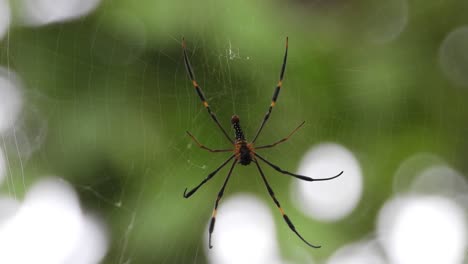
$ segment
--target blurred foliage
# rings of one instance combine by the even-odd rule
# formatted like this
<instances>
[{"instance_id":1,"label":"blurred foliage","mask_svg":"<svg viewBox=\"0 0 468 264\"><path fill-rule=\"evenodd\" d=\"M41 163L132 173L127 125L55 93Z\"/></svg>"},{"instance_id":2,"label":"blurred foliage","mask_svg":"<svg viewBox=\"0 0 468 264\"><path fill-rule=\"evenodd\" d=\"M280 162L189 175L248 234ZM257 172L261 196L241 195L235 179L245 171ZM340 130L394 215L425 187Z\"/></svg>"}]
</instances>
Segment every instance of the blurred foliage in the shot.
<instances>
[{"instance_id":1,"label":"blurred foliage","mask_svg":"<svg viewBox=\"0 0 468 264\"><path fill-rule=\"evenodd\" d=\"M445 36L454 28L468 23L466 1L410 1L403 7L377 1L246 1L137 1L109 0L102 3L96 12L80 20L34 28L15 25L1 45L0 62L18 73L24 84L25 116L33 115L36 109L47 124L47 136L40 147L25 164L26 186L45 175L57 175L65 178L76 187L85 206L99 213L110 226L112 245L105 263L118 263L129 258L134 263L202 263L206 261L201 251L206 246L202 238L222 176L218 177L190 200L182 199L183 188L195 185L224 159L194 147L184 132L189 130L208 146L226 147L226 143L201 105L186 75L182 59L181 38L185 36L198 80L221 122L227 127L232 113L240 115L248 136L253 134L269 103L278 75L286 36L290 37L290 54L283 90L260 142L271 142L285 135L301 121L306 120L306 126L289 142L266 155L284 167L294 170L309 146L325 141L335 141L352 150L362 165L365 181L363 199L352 215L335 223L324 223L308 219L294 207L285 188L294 179L277 175L269 177L281 201L305 236L326 245L322 250L309 250L314 257L323 258L345 243L364 237L372 232L377 211L385 200L393 193L392 178L401 161L415 153L430 152L439 155L462 171L467 172L468 89L452 85L443 75L438 64L438 50ZM239 168L234 174L227 196L237 192L253 192L273 206L253 168ZM297 247L307 247L290 234L280 217L275 215L283 256L294 260ZM21 173L13 158L12 165L14 175Z\"/></svg>"}]
</instances>

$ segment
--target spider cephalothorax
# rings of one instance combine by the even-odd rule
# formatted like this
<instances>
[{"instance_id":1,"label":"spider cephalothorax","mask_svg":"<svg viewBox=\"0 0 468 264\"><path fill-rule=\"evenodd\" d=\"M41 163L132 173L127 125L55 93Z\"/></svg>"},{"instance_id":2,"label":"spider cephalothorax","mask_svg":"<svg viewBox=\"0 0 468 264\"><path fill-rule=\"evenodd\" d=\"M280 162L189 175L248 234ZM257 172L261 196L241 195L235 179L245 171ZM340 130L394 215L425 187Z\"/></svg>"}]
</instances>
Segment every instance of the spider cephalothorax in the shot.
<instances>
[{"instance_id":1,"label":"spider cephalothorax","mask_svg":"<svg viewBox=\"0 0 468 264\"><path fill-rule=\"evenodd\" d=\"M193 71L189 61L184 40L182 41L183 49L184 61L188 74L195 89L204 106L207 110L213 120L227 139L232 144L233 148L229 149L212 149L202 145L188 130L187 133L200 148L213 152L235 152L231 156L220 165L217 169L212 172L199 184L194 188L187 192L186 188L184 192L184 197L188 198L192 195L203 185L207 182L220 170L232 160L232 164L225 180L218 194L211 218L209 229L209 246L211 249L211 235L214 229L217 211L218 206L231 175L234 168L238 163L244 165L255 164L269 193L275 204L278 208L288 226L303 242L312 247L317 248L321 247L312 244L305 240L298 232L290 219L285 213L276 197L259 164L259 159L277 171L281 173L307 181L324 181L333 179L341 175L343 171L333 177L316 179L305 176L292 173L284 170L270 162L258 154L255 150L270 148L286 141L305 123L303 122L286 137L269 145L265 145L254 148L254 144L267 121L277 100L281 87L282 87L288 52L288 38L286 38L286 49L280 74L280 79L275 89L271 103L252 142L247 142L239 122L239 118L236 114L231 118L231 122L235 131L235 139L233 140L219 122L216 116L212 111L201 89L195 79Z\"/></svg>"}]
</instances>

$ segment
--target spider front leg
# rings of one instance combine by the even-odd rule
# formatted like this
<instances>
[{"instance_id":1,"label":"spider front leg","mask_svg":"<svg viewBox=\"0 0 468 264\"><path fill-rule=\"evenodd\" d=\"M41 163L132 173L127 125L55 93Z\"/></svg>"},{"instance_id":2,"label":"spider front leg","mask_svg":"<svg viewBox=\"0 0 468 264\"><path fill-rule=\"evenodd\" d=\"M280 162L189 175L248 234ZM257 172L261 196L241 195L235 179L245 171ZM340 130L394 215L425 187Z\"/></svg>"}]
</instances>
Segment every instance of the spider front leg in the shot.
<instances>
[{"instance_id":1,"label":"spider front leg","mask_svg":"<svg viewBox=\"0 0 468 264\"><path fill-rule=\"evenodd\" d=\"M231 149L220 149L222 150L216 149L212 149L207 147L202 144L188 131L186 131L186 132L190 138L191 137L194 142L201 148L211 152L233 152L233 150Z\"/></svg>"},{"instance_id":2,"label":"spider front leg","mask_svg":"<svg viewBox=\"0 0 468 264\"><path fill-rule=\"evenodd\" d=\"M187 187L184 191L184 195L183 193L184 198L188 198L193 195L196 191L213 177L220 170L231 160L236 156L234 155L233 155L225 161L215 170L208 175L202 182L188 192L187 191Z\"/></svg>"},{"instance_id":3,"label":"spider front leg","mask_svg":"<svg viewBox=\"0 0 468 264\"><path fill-rule=\"evenodd\" d=\"M297 131L305 124L305 121L303 121L300 125L293 130L288 136L274 143L267 145L257 147L254 149L260 149L271 148L277 145L286 141Z\"/></svg>"},{"instance_id":4,"label":"spider front leg","mask_svg":"<svg viewBox=\"0 0 468 264\"><path fill-rule=\"evenodd\" d=\"M286 171L282 169L276 165L270 162L256 153L256 157L257 157L277 171L283 174L289 175L297 178L302 180L309 181L326 181L334 179L342 175L344 171L342 171L338 174L334 176L326 178L318 178L318 179L305 176L296 174Z\"/></svg>"},{"instance_id":5,"label":"spider front leg","mask_svg":"<svg viewBox=\"0 0 468 264\"><path fill-rule=\"evenodd\" d=\"M314 245L305 240L296 229L294 225L290 219L286 214L282 208L279 202L275 196L274 192L270 186L257 160L253 160L256 165L265 185L269 193L269 194L278 208L289 228L305 243L309 246L313 248L320 248L321 246Z\"/></svg>"},{"instance_id":6,"label":"spider front leg","mask_svg":"<svg viewBox=\"0 0 468 264\"><path fill-rule=\"evenodd\" d=\"M273 108L275 107L277 99L278 99L279 93L283 83L284 74L285 72L287 59L288 51L288 37L286 37L286 47L280 74L280 77L277 85L274 91L271 103L263 119L261 124L256 133L251 143L255 143L263 128L270 116Z\"/></svg>"},{"instance_id":7,"label":"spider front leg","mask_svg":"<svg viewBox=\"0 0 468 264\"><path fill-rule=\"evenodd\" d=\"M211 219L209 229L209 247L211 250L212 246L211 239L215 224L218 206L221 199L224 193L224 191L226 187L234 168L237 163L237 160L234 160L234 161L224 182L222 187L219 192L216 200Z\"/></svg>"},{"instance_id":8,"label":"spider front leg","mask_svg":"<svg viewBox=\"0 0 468 264\"><path fill-rule=\"evenodd\" d=\"M204 107L207 109L208 113L224 135L231 143L235 143L234 142L229 136L226 131L223 127L219 122L215 114L211 109L200 87L195 79L194 72L191 66L187 53L186 48L185 40L183 37L182 41L183 53L184 57L184 61L188 75Z\"/></svg>"}]
</instances>

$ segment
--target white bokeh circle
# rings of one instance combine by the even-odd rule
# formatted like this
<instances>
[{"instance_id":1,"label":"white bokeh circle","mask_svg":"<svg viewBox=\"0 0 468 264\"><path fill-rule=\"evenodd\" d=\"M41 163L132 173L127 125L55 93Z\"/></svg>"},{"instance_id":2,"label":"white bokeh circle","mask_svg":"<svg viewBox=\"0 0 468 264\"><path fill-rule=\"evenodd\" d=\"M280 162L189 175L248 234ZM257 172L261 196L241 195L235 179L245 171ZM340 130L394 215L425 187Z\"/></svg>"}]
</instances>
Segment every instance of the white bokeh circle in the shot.
<instances>
[{"instance_id":1,"label":"white bokeh circle","mask_svg":"<svg viewBox=\"0 0 468 264\"><path fill-rule=\"evenodd\" d=\"M333 180L312 182L302 181L297 180L293 182L293 198L299 209L307 215L318 220L329 221L337 221L349 215L357 205L362 195L363 183L361 168L357 160L351 152L342 146L334 143L325 143L314 147L304 156L299 167L298 174L305 175L316 179L329 177L337 174L341 171L344 171L341 176Z\"/></svg>"},{"instance_id":2,"label":"white bokeh circle","mask_svg":"<svg viewBox=\"0 0 468 264\"><path fill-rule=\"evenodd\" d=\"M107 249L107 240L104 232L96 222L82 213L78 198L73 188L65 181L55 178L48 178L34 185L28 192L23 203L5 219L0 226L0 263L13 263L18 264L41 263L53 264L74 263L69 261L72 256L74 260L83 260L76 263L85 264L99 263Z\"/></svg>"},{"instance_id":3,"label":"white bokeh circle","mask_svg":"<svg viewBox=\"0 0 468 264\"><path fill-rule=\"evenodd\" d=\"M411 191L417 193L436 194L440 194L446 196L455 196L460 194L464 194L468 193L468 184L466 180L463 175L456 171L454 169L444 165L435 165L427 168L417 175L413 182L411 186Z\"/></svg>"},{"instance_id":4,"label":"white bokeh circle","mask_svg":"<svg viewBox=\"0 0 468 264\"><path fill-rule=\"evenodd\" d=\"M364 30L369 40L375 43L387 43L397 38L404 30L408 22L409 11L408 10L408 4L407 0L389 0L387 1L369 1L367 8L368 10L363 18L366 27Z\"/></svg>"},{"instance_id":5,"label":"white bokeh circle","mask_svg":"<svg viewBox=\"0 0 468 264\"><path fill-rule=\"evenodd\" d=\"M449 80L458 85L468 87L468 49L466 48L468 45L468 26L463 26L453 30L453 31L449 33L442 43L440 47L439 54L439 61L443 72Z\"/></svg>"},{"instance_id":6,"label":"white bokeh circle","mask_svg":"<svg viewBox=\"0 0 468 264\"><path fill-rule=\"evenodd\" d=\"M267 205L262 201L251 195L237 195L223 201L218 209L215 228L212 238L213 249L208 249L208 235L209 221L204 236L205 236L206 252L210 263L220 263L224 264L231 263L281 263L278 253L279 252L274 222L272 215Z\"/></svg>"},{"instance_id":7,"label":"white bokeh circle","mask_svg":"<svg viewBox=\"0 0 468 264\"><path fill-rule=\"evenodd\" d=\"M84 220L80 236L77 245L72 254L68 258L65 263L70 264L93 264L100 263L106 254L108 249L109 243L105 225L95 216L86 215L83 220Z\"/></svg>"},{"instance_id":8,"label":"white bokeh circle","mask_svg":"<svg viewBox=\"0 0 468 264\"><path fill-rule=\"evenodd\" d=\"M15 214L18 209L20 205L18 201L12 198L3 196L0 196L0 231L1 229L3 224L11 217Z\"/></svg>"},{"instance_id":9,"label":"white bokeh circle","mask_svg":"<svg viewBox=\"0 0 468 264\"><path fill-rule=\"evenodd\" d=\"M101 0L20 0L21 12L20 16L25 24L33 26L39 26L57 22L61 22L78 18L88 14L98 7Z\"/></svg>"},{"instance_id":10,"label":"white bokeh circle","mask_svg":"<svg viewBox=\"0 0 468 264\"><path fill-rule=\"evenodd\" d=\"M17 119L21 110L22 104L22 98L20 90L21 85L14 74L7 69L0 67L0 134L12 126Z\"/></svg>"},{"instance_id":11,"label":"white bokeh circle","mask_svg":"<svg viewBox=\"0 0 468 264\"><path fill-rule=\"evenodd\" d=\"M442 159L438 156L431 153L422 152L414 154L407 158L400 164L393 177L393 190L395 194L407 193L411 188L412 183L417 175L429 167L439 165L445 164Z\"/></svg>"},{"instance_id":12,"label":"white bokeh circle","mask_svg":"<svg viewBox=\"0 0 468 264\"><path fill-rule=\"evenodd\" d=\"M3 39L7 32L9 28L11 21L11 12L8 0L0 0L0 40Z\"/></svg>"},{"instance_id":13,"label":"white bokeh circle","mask_svg":"<svg viewBox=\"0 0 468 264\"><path fill-rule=\"evenodd\" d=\"M386 264L386 261L377 242L375 241L360 241L350 244L346 245L340 248L328 259L327 264Z\"/></svg>"},{"instance_id":14,"label":"white bokeh circle","mask_svg":"<svg viewBox=\"0 0 468 264\"><path fill-rule=\"evenodd\" d=\"M378 238L384 249L391 263L406 264L422 263L427 264L462 264L467 247L466 234L467 230L464 210L454 201L442 196L408 196L406 197L398 197L386 203L379 214L377 228Z\"/></svg>"},{"instance_id":15,"label":"white bokeh circle","mask_svg":"<svg viewBox=\"0 0 468 264\"><path fill-rule=\"evenodd\" d=\"M5 177L6 171L6 164L4 154L2 149L0 146L0 185L1 185Z\"/></svg>"},{"instance_id":16,"label":"white bokeh circle","mask_svg":"<svg viewBox=\"0 0 468 264\"><path fill-rule=\"evenodd\" d=\"M71 253L74 244L78 238L82 218L77 196L69 185L64 182L50 179L35 185L28 193L24 202L16 214L5 223L0 230L0 247L3 253L0 256L0 263L46 263L57 264L62 263L67 255Z\"/></svg>"}]
</instances>

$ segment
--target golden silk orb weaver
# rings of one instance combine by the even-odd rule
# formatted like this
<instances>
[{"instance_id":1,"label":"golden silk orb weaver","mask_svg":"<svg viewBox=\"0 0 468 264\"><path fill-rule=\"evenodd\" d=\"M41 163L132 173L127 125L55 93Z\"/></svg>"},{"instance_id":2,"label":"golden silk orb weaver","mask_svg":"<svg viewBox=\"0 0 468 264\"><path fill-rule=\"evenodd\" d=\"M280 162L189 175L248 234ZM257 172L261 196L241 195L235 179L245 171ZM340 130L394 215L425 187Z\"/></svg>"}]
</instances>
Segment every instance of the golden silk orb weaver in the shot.
<instances>
[{"instance_id":1,"label":"golden silk orb weaver","mask_svg":"<svg viewBox=\"0 0 468 264\"><path fill-rule=\"evenodd\" d=\"M288 175L306 181L325 181L334 179L343 174L343 171L333 177L317 179L292 173L284 170L267 160L257 153L257 150L271 148L286 141L298 130L302 127L305 122L303 122L298 126L286 137L271 144L255 147L255 143L270 116L273 108L275 107L282 84L286 66L288 51L288 38L286 38L286 46L279 81L274 91L271 103L252 141L247 141L240 124L240 117L234 114L231 119L231 123L234 130L234 138L231 138L218 120L216 116L211 109L200 87L195 79L193 70L190 63L187 53L185 39L182 40L183 53L185 66L189 77L203 105L207 110L209 114L220 130L233 146L233 149L212 149L205 146L198 141L191 133L187 131L188 136L201 148L210 152L218 153L229 152L233 154L216 169L212 172L195 187L189 191L185 190L183 196L187 198L191 197L198 189L211 179L225 166L232 160L232 164L216 199L209 226L209 248L212 248L211 238L215 225L218 206L236 164L247 165L254 163L266 187L269 194L278 208L284 220L290 229L305 243L309 246L315 248L319 248L322 246L313 245L303 238L282 208L260 166L259 161L263 162L270 166L275 170L283 174Z\"/></svg>"}]
</instances>

